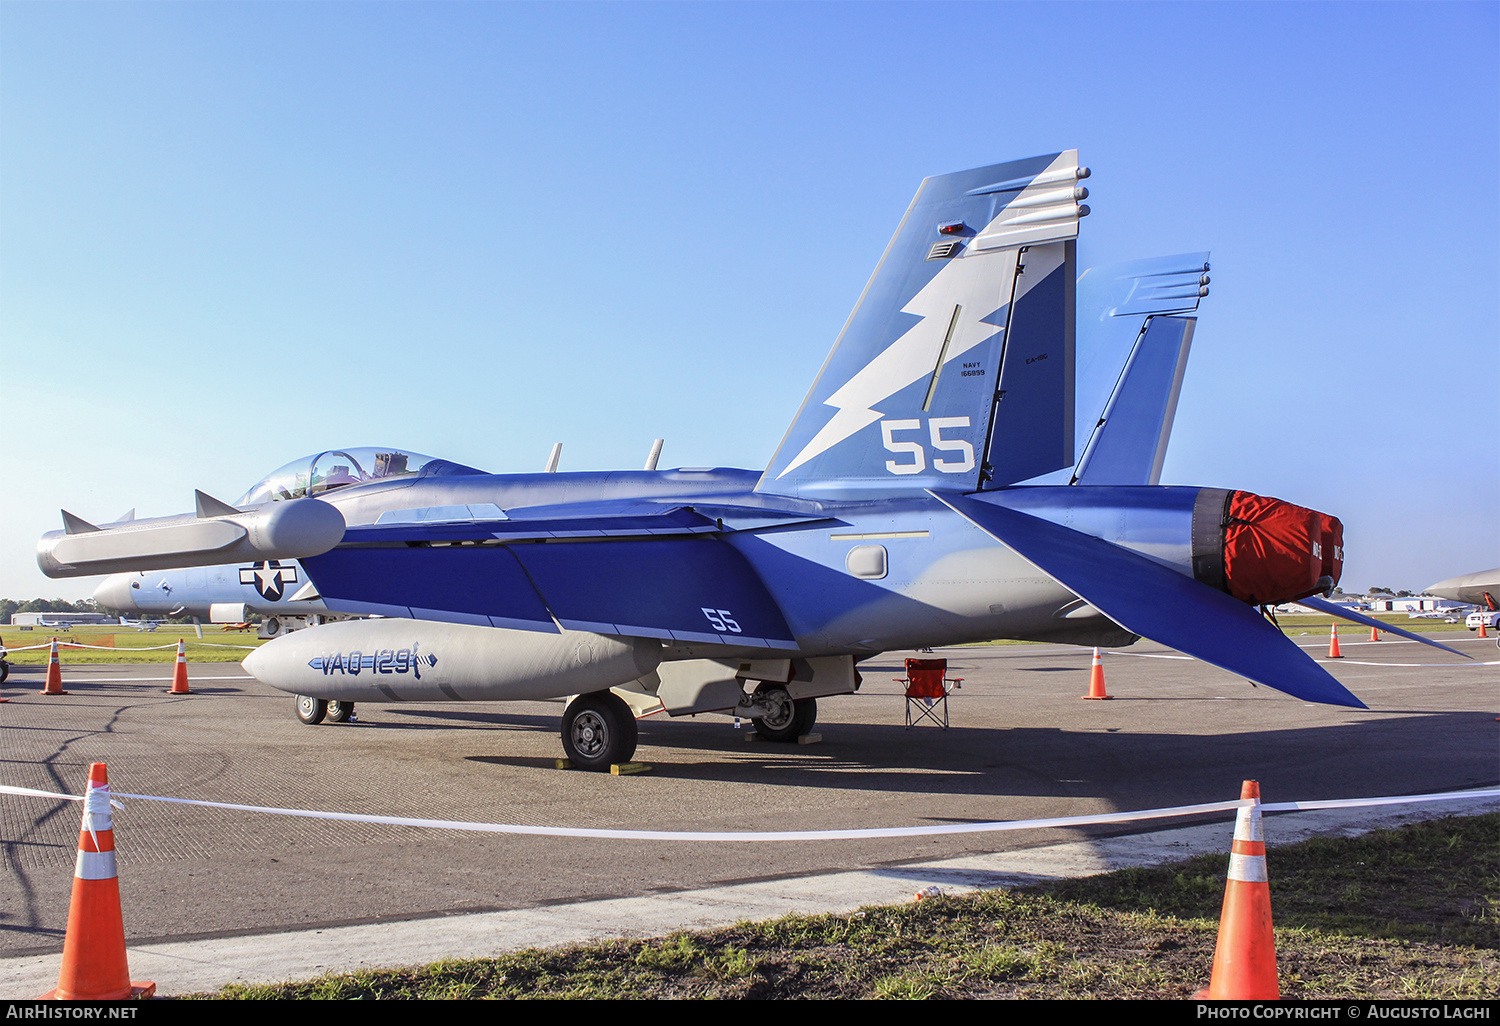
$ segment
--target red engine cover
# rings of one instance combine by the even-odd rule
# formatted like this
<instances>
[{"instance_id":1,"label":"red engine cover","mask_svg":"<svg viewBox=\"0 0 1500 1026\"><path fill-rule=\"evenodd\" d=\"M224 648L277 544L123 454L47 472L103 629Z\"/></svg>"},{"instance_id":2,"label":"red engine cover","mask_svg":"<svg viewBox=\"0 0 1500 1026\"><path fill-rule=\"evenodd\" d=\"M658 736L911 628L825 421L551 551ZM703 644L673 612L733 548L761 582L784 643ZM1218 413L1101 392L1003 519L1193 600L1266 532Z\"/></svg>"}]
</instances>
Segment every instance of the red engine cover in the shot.
<instances>
[{"instance_id":1,"label":"red engine cover","mask_svg":"<svg viewBox=\"0 0 1500 1026\"><path fill-rule=\"evenodd\" d=\"M1227 503L1223 538L1225 575L1230 595L1249 603L1270 605L1302 598L1321 591L1319 580L1326 577L1336 584L1343 568L1342 525L1337 518L1272 498L1236 490Z\"/></svg>"}]
</instances>

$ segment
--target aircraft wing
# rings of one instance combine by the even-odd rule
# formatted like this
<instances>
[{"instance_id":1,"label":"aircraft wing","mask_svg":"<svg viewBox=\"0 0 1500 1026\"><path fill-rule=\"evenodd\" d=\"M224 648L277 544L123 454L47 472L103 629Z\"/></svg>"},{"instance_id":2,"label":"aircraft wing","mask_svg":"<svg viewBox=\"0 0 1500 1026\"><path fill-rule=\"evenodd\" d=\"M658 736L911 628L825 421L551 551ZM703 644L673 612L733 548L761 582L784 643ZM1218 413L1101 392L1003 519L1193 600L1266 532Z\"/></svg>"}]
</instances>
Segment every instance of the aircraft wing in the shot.
<instances>
[{"instance_id":1,"label":"aircraft wing","mask_svg":"<svg viewBox=\"0 0 1500 1026\"><path fill-rule=\"evenodd\" d=\"M667 640L787 650L797 647L783 614L743 555L717 537L725 510L675 507L652 513L350 528L339 548L302 561L328 608L347 613L393 616L548 632L564 629ZM807 521L807 516L792 514L790 523ZM767 518L767 510L745 511Z\"/></svg>"},{"instance_id":2,"label":"aircraft wing","mask_svg":"<svg viewBox=\"0 0 1500 1026\"><path fill-rule=\"evenodd\" d=\"M1160 563L1106 541L978 497L933 492L937 498L1012 549L1126 629L1244 677L1307 701L1365 708L1364 704L1249 605Z\"/></svg>"}]
</instances>

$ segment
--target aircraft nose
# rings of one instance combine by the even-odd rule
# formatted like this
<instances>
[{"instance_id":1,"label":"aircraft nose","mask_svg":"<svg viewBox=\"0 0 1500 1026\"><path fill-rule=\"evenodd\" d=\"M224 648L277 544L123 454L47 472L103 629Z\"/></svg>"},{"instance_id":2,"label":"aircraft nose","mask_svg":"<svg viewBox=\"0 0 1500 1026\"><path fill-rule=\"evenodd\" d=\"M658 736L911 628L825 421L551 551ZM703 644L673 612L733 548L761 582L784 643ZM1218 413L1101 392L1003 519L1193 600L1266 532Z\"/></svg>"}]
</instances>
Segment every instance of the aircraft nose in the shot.
<instances>
[{"instance_id":1,"label":"aircraft nose","mask_svg":"<svg viewBox=\"0 0 1500 1026\"><path fill-rule=\"evenodd\" d=\"M122 573L109 576L102 581L94 591L92 596L102 607L123 612L137 611L130 585L133 573Z\"/></svg>"}]
</instances>

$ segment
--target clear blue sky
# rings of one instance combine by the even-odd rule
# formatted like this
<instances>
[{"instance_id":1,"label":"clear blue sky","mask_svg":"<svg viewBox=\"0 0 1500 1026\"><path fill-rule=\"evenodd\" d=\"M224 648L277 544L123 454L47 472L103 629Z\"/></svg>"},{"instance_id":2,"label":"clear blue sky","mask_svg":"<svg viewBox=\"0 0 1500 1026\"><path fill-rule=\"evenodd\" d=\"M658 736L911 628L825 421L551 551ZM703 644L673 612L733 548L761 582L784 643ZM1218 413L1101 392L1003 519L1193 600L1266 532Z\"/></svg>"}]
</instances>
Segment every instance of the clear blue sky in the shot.
<instances>
[{"instance_id":1,"label":"clear blue sky","mask_svg":"<svg viewBox=\"0 0 1500 1026\"><path fill-rule=\"evenodd\" d=\"M184 511L196 486L230 501L273 466L327 446L398 445L502 472L539 470L557 440L566 470L640 467L653 437L667 438L662 464L764 467L922 176L1076 146L1094 171L1080 263L1212 249L1214 292L1204 304L1164 482L1245 488L1335 513L1347 524L1346 586L1410 588L1500 563L1500 190L1496 4L482 4L48 4L0 3L0 372L8 493L0 509L0 596L84 597L94 581L47 581L34 566L33 544L63 506L90 519Z\"/></svg>"}]
</instances>

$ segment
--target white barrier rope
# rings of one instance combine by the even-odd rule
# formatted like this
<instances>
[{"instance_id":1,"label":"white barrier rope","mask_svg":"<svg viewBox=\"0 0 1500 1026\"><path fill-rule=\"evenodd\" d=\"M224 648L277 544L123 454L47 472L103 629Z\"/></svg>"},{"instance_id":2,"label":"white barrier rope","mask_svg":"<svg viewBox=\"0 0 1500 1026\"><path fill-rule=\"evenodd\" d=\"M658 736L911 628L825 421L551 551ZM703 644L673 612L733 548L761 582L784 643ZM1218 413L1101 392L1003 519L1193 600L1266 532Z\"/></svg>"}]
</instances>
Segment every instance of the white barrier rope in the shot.
<instances>
[{"instance_id":1,"label":"white barrier rope","mask_svg":"<svg viewBox=\"0 0 1500 1026\"><path fill-rule=\"evenodd\" d=\"M1239 800L1129 812L1038 819L929 826L809 831L749 832L662 831L549 827L442 820L266 807L114 792L116 797L306 818L494 833L583 838L678 841L715 841L758 842L893 838L1084 826L1196 815L1229 811L1258 804L1252 800ZM1268 812L1361 807L1491 797L1500 798L1500 787L1482 790L1411 796L1261 804L1260 809ZM0 793L78 801L78 796L0 785Z\"/></svg>"}]
</instances>

